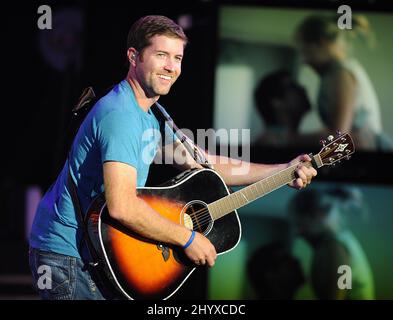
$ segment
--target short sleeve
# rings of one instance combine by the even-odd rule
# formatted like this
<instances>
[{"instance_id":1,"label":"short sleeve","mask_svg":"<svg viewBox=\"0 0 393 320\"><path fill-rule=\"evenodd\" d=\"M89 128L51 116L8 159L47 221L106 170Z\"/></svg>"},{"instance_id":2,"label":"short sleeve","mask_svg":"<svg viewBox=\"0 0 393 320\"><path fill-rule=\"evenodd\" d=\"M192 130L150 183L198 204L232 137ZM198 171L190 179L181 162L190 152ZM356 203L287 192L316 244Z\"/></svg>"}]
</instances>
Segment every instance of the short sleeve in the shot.
<instances>
[{"instance_id":1,"label":"short sleeve","mask_svg":"<svg viewBox=\"0 0 393 320\"><path fill-rule=\"evenodd\" d=\"M142 134L140 133L141 129L140 124L136 116L125 112L117 111L113 111L104 117L97 125L97 138L100 150L102 163L109 161L115 161L125 163L137 168L138 168L138 160L140 152Z\"/></svg>"}]
</instances>

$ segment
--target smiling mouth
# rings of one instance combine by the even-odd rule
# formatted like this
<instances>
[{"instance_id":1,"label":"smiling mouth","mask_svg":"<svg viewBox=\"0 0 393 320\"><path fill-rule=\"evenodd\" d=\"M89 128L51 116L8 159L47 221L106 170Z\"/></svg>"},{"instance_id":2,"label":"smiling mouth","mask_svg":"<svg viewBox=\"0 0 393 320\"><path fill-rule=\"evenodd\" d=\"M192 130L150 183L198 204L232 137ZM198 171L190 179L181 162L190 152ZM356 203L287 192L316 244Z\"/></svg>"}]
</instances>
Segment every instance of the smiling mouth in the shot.
<instances>
[{"instance_id":1,"label":"smiling mouth","mask_svg":"<svg viewBox=\"0 0 393 320\"><path fill-rule=\"evenodd\" d=\"M172 80L173 77L165 75L160 74L157 76L161 79L163 79L168 81Z\"/></svg>"}]
</instances>

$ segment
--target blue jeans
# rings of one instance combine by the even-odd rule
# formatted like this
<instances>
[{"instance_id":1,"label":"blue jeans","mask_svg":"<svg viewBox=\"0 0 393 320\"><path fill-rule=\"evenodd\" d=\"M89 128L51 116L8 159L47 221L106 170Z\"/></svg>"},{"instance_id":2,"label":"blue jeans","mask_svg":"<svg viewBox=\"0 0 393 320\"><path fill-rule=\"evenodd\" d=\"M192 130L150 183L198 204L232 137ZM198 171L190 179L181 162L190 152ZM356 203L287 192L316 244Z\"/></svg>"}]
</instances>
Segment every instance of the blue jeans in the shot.
<instances>
[{"instance_id":1,"label":"blue jeans","mask_svg":"<svg viewBox=\"0 0 393 320\"><path fill-rule=\"evenodd\" d=\"M42 251L34 248L30 248L29 253L29 262L33 277L35 286L39 294L42 299L61 300L68 300L72 299L81 300L101 300L105 299L100 289L92 278L89 264L85 264L81 259L74 257L51 252Z\"/></svg>"}]
</instances>

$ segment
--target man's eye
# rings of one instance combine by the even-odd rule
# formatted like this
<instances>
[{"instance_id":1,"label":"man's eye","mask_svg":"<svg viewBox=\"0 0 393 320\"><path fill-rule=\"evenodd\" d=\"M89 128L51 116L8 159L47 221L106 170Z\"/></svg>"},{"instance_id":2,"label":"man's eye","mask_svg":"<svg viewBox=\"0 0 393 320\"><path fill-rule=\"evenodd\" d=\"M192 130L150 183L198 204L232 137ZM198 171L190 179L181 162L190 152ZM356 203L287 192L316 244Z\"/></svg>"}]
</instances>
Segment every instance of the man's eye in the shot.
<instances>
[{"instance_id":1,"label":"man's eye","mask_svg":"<svg viewBox=\"0 0 393 320\"><path fill-rule=\"evenodd\" d=\"M165 54L163 53L158 53L157 56L160 57L165 57Z\"/></svg>"},{"instance_id":2,"label":"man's eye","mask_svg":"<svg viewBox=\"0 0 393 320\"><path fill-rule=\"evenodd\" d=\"M182 57L176 57L176 59L175 57L176 61L181 62L182 61Z\"/></svg>"}]
</instances>

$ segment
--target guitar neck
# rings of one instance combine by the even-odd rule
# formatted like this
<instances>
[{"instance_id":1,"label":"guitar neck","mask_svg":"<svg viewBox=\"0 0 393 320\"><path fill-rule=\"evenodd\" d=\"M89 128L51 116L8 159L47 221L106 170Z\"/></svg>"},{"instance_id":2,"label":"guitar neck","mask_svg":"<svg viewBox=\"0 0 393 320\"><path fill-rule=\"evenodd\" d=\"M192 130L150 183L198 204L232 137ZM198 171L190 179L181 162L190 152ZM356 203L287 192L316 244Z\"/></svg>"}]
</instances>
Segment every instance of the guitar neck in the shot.
<instances>
[{"instance_id":1,"label":"guitar neck","mask_svg":"<svg viewBox=\"0 0 393 320\"><path fill-rule=\"evenodd\" d=\"M208 205L208 209L214 221L234 211L281 187L291 182L296 179L295 172L297 168L298 164L295 164L291 166L246 187L240 190L213 202ZM322 164L318 154L312 157L318 168L322 167ZM310 162L307 162L303 164L308 167L312 166Z\"/></svg>"}]
</instances>

